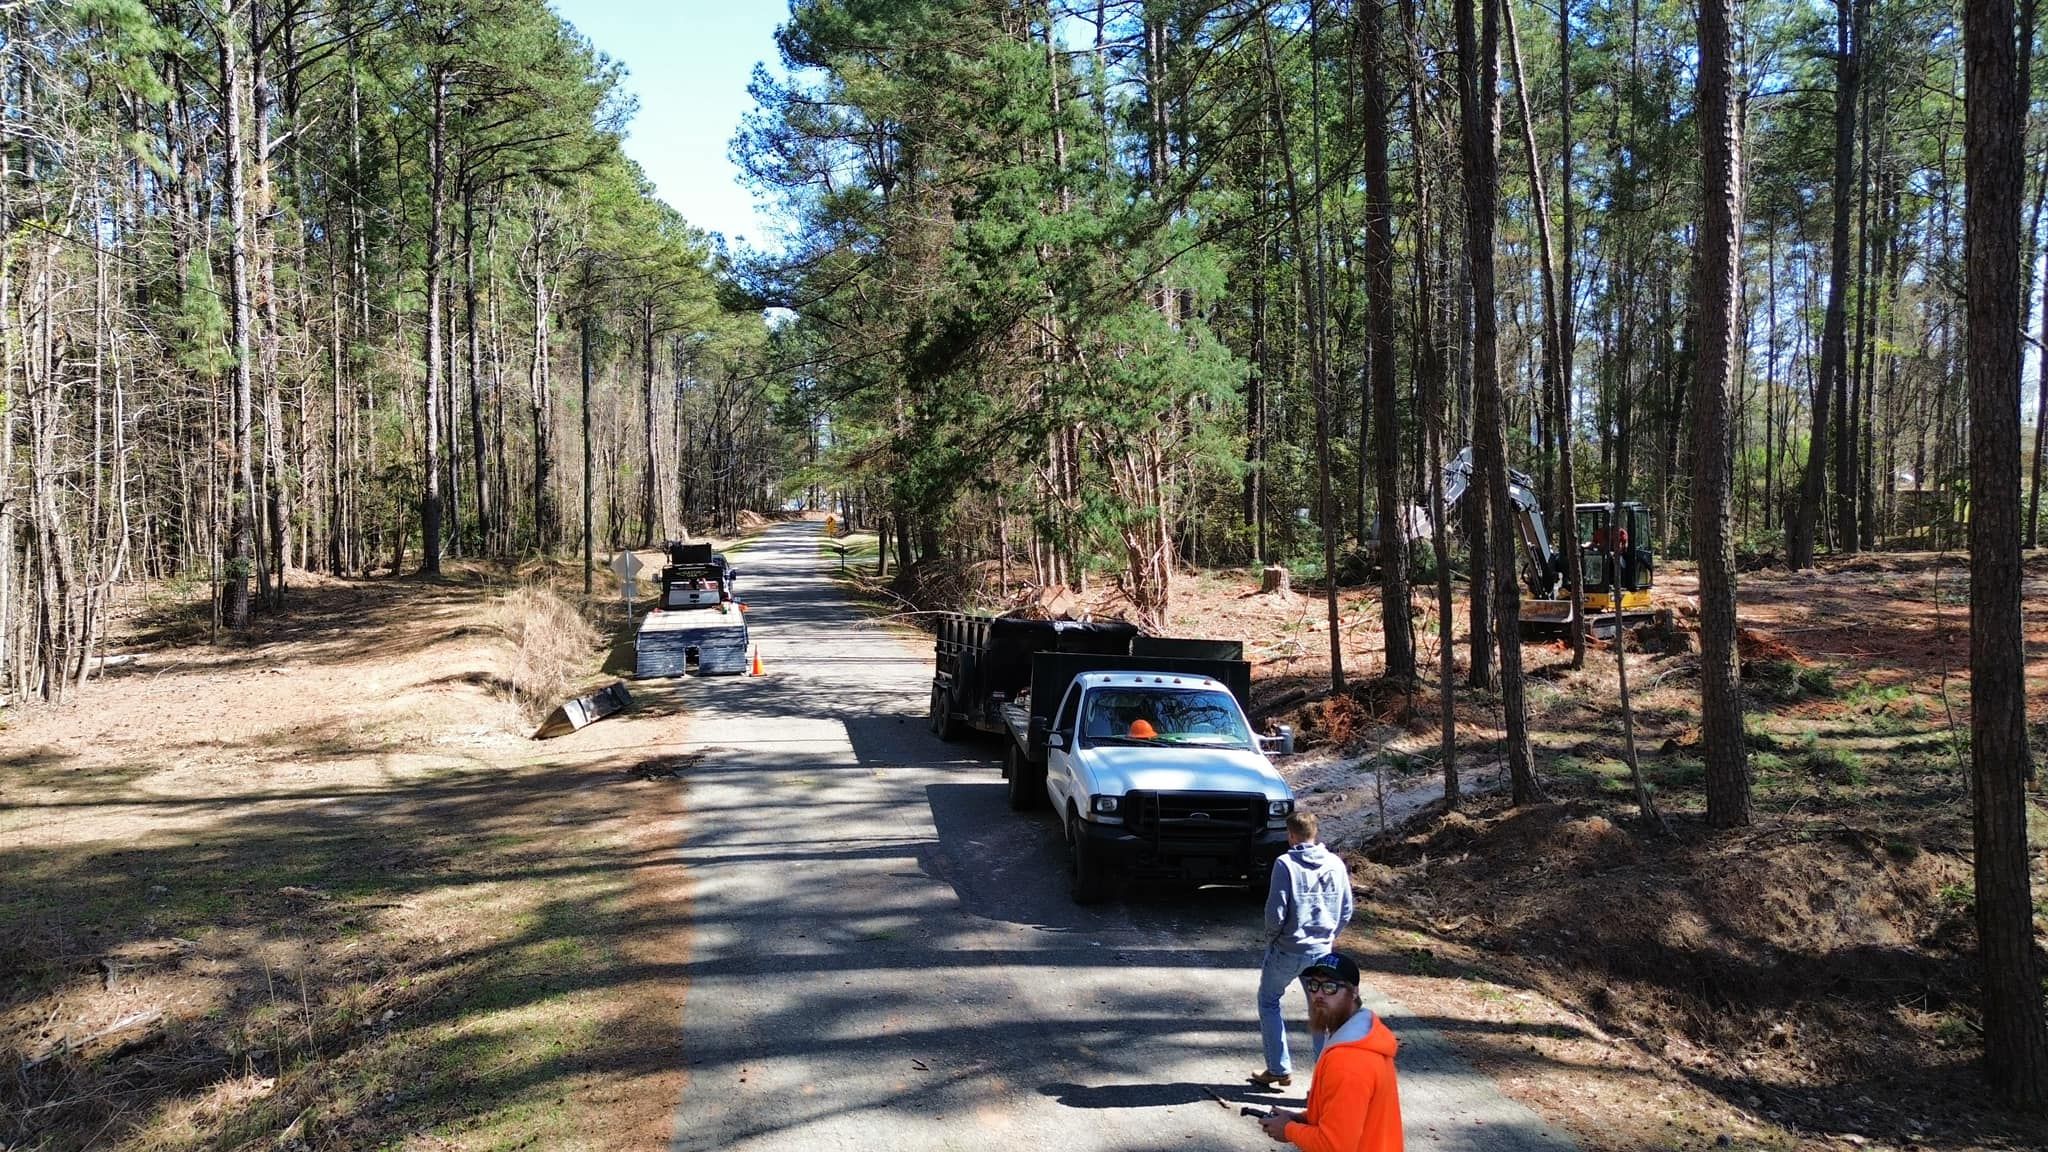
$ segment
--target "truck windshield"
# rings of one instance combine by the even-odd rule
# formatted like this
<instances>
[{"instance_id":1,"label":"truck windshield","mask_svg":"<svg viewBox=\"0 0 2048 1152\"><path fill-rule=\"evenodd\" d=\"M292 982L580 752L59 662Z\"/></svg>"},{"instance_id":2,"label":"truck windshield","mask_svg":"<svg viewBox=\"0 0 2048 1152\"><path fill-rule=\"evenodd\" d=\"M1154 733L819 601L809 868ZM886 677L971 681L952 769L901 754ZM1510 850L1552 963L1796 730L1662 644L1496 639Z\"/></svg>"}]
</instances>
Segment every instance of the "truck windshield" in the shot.
<instances>
[{"instance_id":1,"label":"truck windshield","mask_svg":"<svg viewBox=\"0 0 2048 1152\"><path fill-rule=\"evenodd\" d=\"M1212 747L1249 748L1253 746L1243 716L1233 697L1226 692L1211 690L1184 690L1118 687L1098 689L1088 694L1080 734L1083 745L1198 745Z\"/></svg>"}]
</instances>

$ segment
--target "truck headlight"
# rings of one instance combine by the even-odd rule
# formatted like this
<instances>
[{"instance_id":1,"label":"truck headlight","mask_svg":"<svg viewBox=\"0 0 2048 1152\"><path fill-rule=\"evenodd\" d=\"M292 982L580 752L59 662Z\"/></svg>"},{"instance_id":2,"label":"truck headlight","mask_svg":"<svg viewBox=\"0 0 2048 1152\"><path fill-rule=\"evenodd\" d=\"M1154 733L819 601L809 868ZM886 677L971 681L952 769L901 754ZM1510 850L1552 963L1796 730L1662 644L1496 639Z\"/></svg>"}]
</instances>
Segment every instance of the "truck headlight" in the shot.
<instances>
[{"instance_id":1,"label":"truck headlight","mask_svg":"<svg viewBox=\"0 0 2048 1152\"><path fill-rule=\"evenodd\" d=\"M1091 797L1091 808L1094 813L1100 815L1114 815L1119 813L1121 797L1116 795L1096 795Z\"/></svg>"},{"instance_id":2,"label":"truck headlight","mask_svg":"<svg viewBox=\"0 0 2048 1152\"><path fill-rule=\"evenodd\" d=\"M1284 818L1290 816L1294 809L1294 801L1290 799L1284 800L1269 800L1268 805L1269 817Z\"/></svg>"}]
</instances>

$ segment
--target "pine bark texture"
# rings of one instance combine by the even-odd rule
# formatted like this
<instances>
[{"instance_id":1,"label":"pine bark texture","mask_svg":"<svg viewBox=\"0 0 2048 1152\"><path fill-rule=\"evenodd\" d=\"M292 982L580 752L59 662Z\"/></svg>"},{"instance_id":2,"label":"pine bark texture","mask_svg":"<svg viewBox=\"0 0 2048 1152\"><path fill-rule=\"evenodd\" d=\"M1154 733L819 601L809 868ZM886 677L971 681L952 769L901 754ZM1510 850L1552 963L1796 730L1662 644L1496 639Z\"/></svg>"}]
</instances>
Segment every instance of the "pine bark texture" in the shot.
<instances>
[{"instance_id":1,"label":"pine bark texture","mask_svg":"<svg viewBox=\"0 0 2048 1152\"><path fill-rule=\"evenodd\" d=\"M1367 339L1371 378L1373 466L1376 471L1383 631L1385 638L1385 675L1401 681L1413 681L1416 671L1408 576L1408 508L1399 491L1399 429L1397 420L1394 279L1395 265L1388 156L1389 61L1383 47L1384 8L1380 0L1363 0L1359 14L1364 80L1363 136L1366 191Z\"/></svg>"},{"instance_id":2,"label":"pine bark texture","mask_svg":"<svg viewBox=\"0 0 2048 1152\"><path fill-rule=\"evenodd\" d=\"M1965 9L1965 264L1971 468L1970 583L1971 737L1975 902L1983 985L1982 1010L1986 1072L2002 1098L2027 1112L2048 1112L2048 1032L2034 931L2027 837L2027 745L2019 542L2019 402L2023 313L2020 224L2023 183L2025 102L2018 80L2015 14L2011 0L1968 0Z\"/></svg>"},{"instance_id":3,"label":"pine bark texture","mask_svg":"<svg viewBox=\"0 0 2048 1152\"><path fill-rule=\"evenodd\" d=\"M1735 339L1741 330L1742 279L1740 269L1743 176L1740 127L1734 94L1733 0L1700 0L1698 21L1700 58L1697 105L1703 161L1703 212L1697 247L1695 306L1697 371L1693 431L1693 541L1699 569L1701 637L1702 747L1705 759L1708 822L1722 829L1751 823L1751 784L1743 726L1736 634L1736 564L1731 525L1731 396L1739 354Z\"/></svg>"},{"instance_id":4,"label":"pine bark texture","mask_svg":"<svg viewBox=\"0 0 2048 1152\"><path fill-rule=\"evenodd\" d=\"M1468 82L1461 109L1466 203L1466 259L1471 271L1473 302L1474 455L1489 508L1494 629L1499 645L1501 698L1505 717L1506 754L1514 803L1520 806L1540 799L1528 729L1520 633L1520 606L1515 509L1509 490L1499 349L1494 223L1498 205L1499 75L1500 0L1461 0L1461 46L1473 4L1481 5L1477 54L1465 72Z\"/></svg>"},{"instance_id":5,"label":"pine bark texture","mask_svg":"<svg viewBox=\"0 0 2048 1152\"><path fill-rule=\"evenodd\" d=\"M1859 52L1852 6L1861 0L1837 0L1837 38L1834 159L1828 291L1818 378L1814 381L1810 446L1798 499L1787 527L1787 566L1794 569L1812 568L1827 485L1829 447L1830 397L1839 389L1846 370L1846 300L1850 245L1851 198L1854 175L1856 112L1860 82Z\"/></svg>"}]
</instances>

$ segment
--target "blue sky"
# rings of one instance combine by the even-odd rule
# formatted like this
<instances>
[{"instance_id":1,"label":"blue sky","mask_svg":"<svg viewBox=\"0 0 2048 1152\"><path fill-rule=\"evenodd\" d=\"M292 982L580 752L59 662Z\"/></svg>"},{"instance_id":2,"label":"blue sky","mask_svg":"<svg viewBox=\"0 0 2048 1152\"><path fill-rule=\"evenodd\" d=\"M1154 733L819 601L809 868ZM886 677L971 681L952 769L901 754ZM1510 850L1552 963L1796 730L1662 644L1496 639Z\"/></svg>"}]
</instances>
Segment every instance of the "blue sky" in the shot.
<instances>
[{"instance_id":1,"label":"blue sky","mask_svg":"<svg viewBox=\"0 0 2048 1152\"><path fill-rule=\"evenodd\" d=\"M660 195L695 227L762 244L774 239L771 217L756 214L752 195L739 182L726 151L744 113L752 106L745 87L756 62L778 63L773 33L789 14L786 0L553 0L554 8L605 53L627 67L626 86L640 101L624 147L656 185Z\"/></svg>"}]
</instances>

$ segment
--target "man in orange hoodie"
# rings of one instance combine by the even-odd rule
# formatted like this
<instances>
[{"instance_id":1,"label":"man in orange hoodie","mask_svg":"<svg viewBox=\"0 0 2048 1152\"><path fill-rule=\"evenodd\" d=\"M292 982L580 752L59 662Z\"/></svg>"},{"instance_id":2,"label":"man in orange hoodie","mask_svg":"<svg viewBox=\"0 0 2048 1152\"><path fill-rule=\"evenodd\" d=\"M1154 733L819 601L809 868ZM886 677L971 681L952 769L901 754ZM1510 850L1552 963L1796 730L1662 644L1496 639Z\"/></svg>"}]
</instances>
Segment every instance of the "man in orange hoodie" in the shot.
<instances>
[{"instance_id":1,"label":"man in orange hoodie","mask_svg":"<svg viewBox=\"0 0 2048 1152\"><path fill-rule=\"evenodd\" d=\"M1305 1112L1275 1111L1260 1122L1267 1135L1277 1143L1290 1143L1307 1152L1402 1152L1404 1147L1395 1066L1398 1038L1359 998L1359 969L1351 958L1332 953L1313 959L1299 976L1309 1003L1312 1029L1330 1034L1316 1064Z\"/></svg>"}]
</instances>

